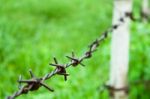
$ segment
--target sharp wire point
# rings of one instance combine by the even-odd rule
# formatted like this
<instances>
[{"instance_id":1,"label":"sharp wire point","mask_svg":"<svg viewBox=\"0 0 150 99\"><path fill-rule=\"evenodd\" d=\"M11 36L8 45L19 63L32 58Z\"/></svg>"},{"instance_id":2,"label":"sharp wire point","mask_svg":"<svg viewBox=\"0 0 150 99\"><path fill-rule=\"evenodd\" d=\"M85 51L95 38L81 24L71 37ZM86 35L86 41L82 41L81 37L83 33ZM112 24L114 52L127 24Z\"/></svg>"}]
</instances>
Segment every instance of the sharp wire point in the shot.
<instances>
[{"instance_id":1,"label":"sharp wire point","mask_svg":"<svg viewBox=\"0 0 150 99\"><path fill-rule=\"evenodd\" d=\"M33 78L35 77L31 69L29 69L30 76Z\"/></svg>"},{"instance_id":2,"label":"sharp wire point","mask_svg":"<svg viewBox=\"0 0 150 99\"><path fill-rule=\"evenodd\" d=\"M73 51L72 53L72 57L75 57L75 55Z\"/></svg>"},{"instance_id":3,"label":"sharp wire point","mask_svg":"<svg viewBox=\"0 0 150 99\"><path fill-rule=\"evenodd\" d=\"M19 84L18 87L20 90L22 86L21 87L21 82L20 81L22 80L22 76L20 74L18 81Z\"/></svg>"},{"instance_id":4,"label":"sharp wire point","mask_svg":"<svg viewBox=\"0 0 150 99\"><path fill-rule=\"evenodd\" d=\"M41 85L50 91L53 92L54 90L47 85L43 83L41 83Z\"/></svg>"},{"instance_id":5,"label":"sharp wire point","mask_svg":"<svg viewBox=\"0 0 150 99\"><path fill-rule=\"evenodd\" d=\"M86 66L82 63L80 63L81 66Z\"/></svg>"},{"instance_id":6,"label":"sharp wire point","mask_svg":"<svg viewBox=\"0 0 150 99\"><path fill-rule=\"evenodd\" d=\"M74 58L69 56L65 56L68 58L72 60L77 60Z\"/></svg>"},{"instance_id":7,"label":"sharp wire point","mask_svg":"<svg viewBox=\"0 0 150 99\"><path fill-rule=\"evenodd\" d=\"M58 62L56 58L54 56L54 60L55 64L58 64Z\"/></svg>"}]
</instances>

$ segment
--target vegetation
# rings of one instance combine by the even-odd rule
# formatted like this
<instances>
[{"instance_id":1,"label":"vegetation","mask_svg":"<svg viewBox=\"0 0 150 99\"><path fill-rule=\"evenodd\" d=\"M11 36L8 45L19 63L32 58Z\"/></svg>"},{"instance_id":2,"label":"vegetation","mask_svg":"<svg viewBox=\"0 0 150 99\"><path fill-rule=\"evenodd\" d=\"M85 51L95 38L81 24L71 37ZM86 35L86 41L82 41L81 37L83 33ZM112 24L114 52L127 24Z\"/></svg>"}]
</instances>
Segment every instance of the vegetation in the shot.
<instances>
[{"instance_id":1,"label":"vegetation","mask_svg":"<svg viewBox=\"0 0 150 99\"><path fill-rule=\"evenodd\" d=\"M48 65L53 59L53 56L56 56L60 62L64 63L68 61L65 57L66 55L70 55L70 51L74 50L76 54L80 56L86 49L88 44L100 35L104 31L111 26L113 4L113 0L41 0L0 0L0 76L0 98L2 99L11 94L18 88L17 81L19 75L22 74L24 79L29 78L28 69L29 71L30 67L37 76L42 76L52 70L53 68ZM30 92L29 95L23 95L18 98L21 99L48 99L46 98L55 99L100 99L98 98L107 99L108 97L108 92L106 89L101 95L98 89L102 85L107 81L109 77L110 48L110 37L102 44L97 52L93 56L90 60L84 62L86 65L86 67L68 68L68 71L70 74L68 81L65 82L61 76L54 77L46 82L46 83L56 90L52 93L43 88L35 92ZM129 74L130 90L130 95L129 93L131 99L135 99L138 97L142 97L139 99L149 99L150 84L144 85L143 82L139 84L135 84L134 81L145 80L150 80L150 53L150 24L142 22L133 22L131 26L131 34L130 57L130 70ZM138 17L140 0L136 0L134 12Z\"/></svg>"}]
</instances>

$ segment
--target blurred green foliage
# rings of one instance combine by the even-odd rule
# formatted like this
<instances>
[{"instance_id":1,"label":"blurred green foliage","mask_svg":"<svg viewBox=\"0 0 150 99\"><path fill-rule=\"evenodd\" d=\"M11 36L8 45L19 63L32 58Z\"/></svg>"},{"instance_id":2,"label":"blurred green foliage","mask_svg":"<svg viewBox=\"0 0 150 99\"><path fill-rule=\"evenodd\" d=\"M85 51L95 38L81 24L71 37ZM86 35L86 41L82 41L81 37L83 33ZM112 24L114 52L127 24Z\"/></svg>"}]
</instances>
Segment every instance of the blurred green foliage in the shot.
<instances>
[{"instance_id":1,"label":"blurred green foliage","mask_svg":"<svg viewBox=\"0 0 150 99\"><path fill-rule=\"evenodd\" d=\"M64 55L69 55L73 49L79 56L86 50L87 45L101 34L105 30L111 25L113 5L113 0L41 0L0 0L0 77L0 98L4 98L12 93L17 90L17 76L21 74L23 75L24 79L29 78L29 74L27 71L31 68L37 76L41 76L51 71L53 68L48 65L49 62L51 62L54 55L63 63L68 62ZM54 77L46 82L49 85L55 89L55 93L52 93L43 88L35 92L32 92L27 95L23 95L18 98L21 99L26 99L24 98L33 99L45 99L49 98L54 99L99 99L97 98L108 99L108 93L106 90L104 93L100 94L98 90L97 91L98 87L108 80L109 72L110 50L110 38L108 38L101 46L97 52L93 56L90 60L84 62L86 65L86 67L68 68L68 72L71 73L67 82L63 81L63 77L59 76ZM150 53L150 24L144 23L133 22L131 28L130 63L129 82L133 82L139 80L150 80ZM142 84L136 85L132 83L130 93L130 99L135 99L138 97L142 97L139 99L149 99L150 97L149 93L150 89L150 85L145 86ZM136 0L134 6L136 14L139 10L140 0Z\"/></svg>"}]
</instances>

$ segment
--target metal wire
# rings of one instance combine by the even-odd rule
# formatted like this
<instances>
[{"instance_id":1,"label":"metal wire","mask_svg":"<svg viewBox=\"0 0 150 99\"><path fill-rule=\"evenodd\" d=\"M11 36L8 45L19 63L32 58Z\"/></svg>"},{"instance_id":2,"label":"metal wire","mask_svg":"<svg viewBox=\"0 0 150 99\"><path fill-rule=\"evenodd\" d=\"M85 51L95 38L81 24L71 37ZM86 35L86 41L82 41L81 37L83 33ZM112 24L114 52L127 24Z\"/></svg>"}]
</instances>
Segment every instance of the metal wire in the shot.
<instances>
[{"instance_id":1,"label":"metal wire","mask_svg":"<svg viewBox=\"0 0 150 99\"><path fill-rule=\"evenodd\" d=\"M18 79L19 87L18 85L19 89L19 90L14 93L10 96L7 97L7 99L14 99L19 96L23 94L27 94L30 91L34 91L38 90L41 86L45 87L46 89L52 92L55 90L53 89L44 83L44 81L49 79L55 75L60 75L64 76L64 80L66 81L68 76L69 76L69 75L66 70L67 68L71 66L76 67L79 65L84 66L85 66L82 62L86 59L87 59L91 58L93 54L104 40L109 36L107 35L115 30L124 23L125 18L129 18L134 21L135 21L135 19L132 14L131 12L128 12L123 15L125 16L123 16L119 19L119 23L111 26L111 27L102 33L102 35L95 40L88 46L88 50L84 53L83 54L81 57L76 57L74 52L73 51L71 56L66 56L69 60L69 62L65 64L60 64L54 56L54 63L50 63L51 67L52 66L56 68L52 71L46 74L42 77L37 77L33 74L32 70L29 70L29 71L31 78L27 80L22 80L22 76L19 76L19 81ZM20 84L24 83L25 85L23 86Z\"/></svg>"}]
</instances>

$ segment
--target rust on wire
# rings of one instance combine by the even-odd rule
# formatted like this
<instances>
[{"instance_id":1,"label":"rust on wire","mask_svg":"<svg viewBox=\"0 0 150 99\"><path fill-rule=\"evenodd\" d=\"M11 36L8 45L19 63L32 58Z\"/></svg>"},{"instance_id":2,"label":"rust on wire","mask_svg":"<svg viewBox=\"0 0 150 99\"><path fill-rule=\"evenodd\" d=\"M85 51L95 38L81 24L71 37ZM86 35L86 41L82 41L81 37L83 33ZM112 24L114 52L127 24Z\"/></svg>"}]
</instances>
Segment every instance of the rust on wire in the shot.
<instances>
[{"instance_id":1,"label":"rust on wire","mask_svg":"<svg viewBox=\"0 0 150 99\"><path fill-rule=\"evenodd\" d=\"M125 20L125 18L129 18L134 21L135 21L135 17L134 19L133 14L128 12L129 13L125 13L125 15L121 18L120 18L119 22L121 23L117 24L116 24L112 26L107 30L98 38L89 45L88 50L83 54L84 55L78 58L75 55L73 51L71 56L66 56L70 61L68 63L64 64L59 64L56 58L54 56L54 63L50 63L51 67L52 66L56 68L52 71L48 73L41 78L39 76L39 78L35 76L31 70L29 70L29 71L31 78L28 80L22 80L22 76L19 76L19 81L18 79L19 87L18 85L19 90L14 93L10 96L7 97L7 99L14 99L19 96L23 94L27 94L30 91L35 91L39 89L39 88L43 86L45 88L51 92L55 91L54 90L46 84L45 85L44 81L49 79L55 75L60 75L64 76L64 80L66 81L67 80L67 76L69 76L69 75L66 70L67 68L71 66L75 67L79 65L84 66L86 66L82 63L83 61L84 60L92 57L92 55L97 49L101 43L103 41L107 38L109 33L110 33L119 27ZM25 84L23 87L22 84Z\"/></svg>"}]
</instances>

